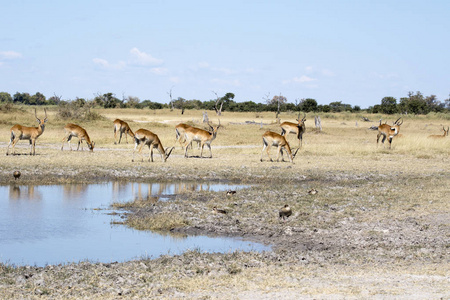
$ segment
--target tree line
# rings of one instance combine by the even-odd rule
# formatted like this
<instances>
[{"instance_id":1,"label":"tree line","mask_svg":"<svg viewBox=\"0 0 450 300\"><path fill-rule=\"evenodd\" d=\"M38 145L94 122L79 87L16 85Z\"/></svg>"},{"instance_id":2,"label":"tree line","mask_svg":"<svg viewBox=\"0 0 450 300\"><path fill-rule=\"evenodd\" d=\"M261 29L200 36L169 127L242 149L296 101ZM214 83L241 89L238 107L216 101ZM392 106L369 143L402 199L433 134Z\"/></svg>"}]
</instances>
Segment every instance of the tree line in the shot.
<instances>
[{"instance_id":1,"label":"tree line","mask_svg":"<svg viewBox=\"0 0 450 300\"><path fill-rule=\"evenodd\" d=\"M450 110L450 98L444 100L444 102L439 101L435 95L425 96L419 91L415 93L409 92L407 96L399 99L392 97L385 97L381 99L381 103L365 109L338 101L333 101L326 105L319 105L315 99L309 98L304 98L291 103L287 101L286 97L279 95L271 97L267 95L263 99L263 103L257 103L253 101L238 102L234 101L235 94L231 93L227 93L221 97L216 94L216 99L204 101L195 99L189 100L179 97L173 100L170 92L170 103L161 103L148 100L141 101L138 97L129 96L127 97L123 96L121 100L112 93L98 94L92 99L77 98L70 100L62 100L61 96L54 95L48 98L43 94L38 92L33 95L17 92L12 96L6 92L0 92L0 103L10 103L26 105L57 105L62 108L71 106L90 109L91 107L114 108L136 108L161 109L165 108L176 109L180 109L183 113L185 109L214 110L219 114L223 111L238 112L260 112L265 111L282 112L291 111L314 112L356 112L365 111L369 113L398 114L396 113L409 114L426 114L430 112L441 112L448 113Z\"/></svg>"}]
</instances>

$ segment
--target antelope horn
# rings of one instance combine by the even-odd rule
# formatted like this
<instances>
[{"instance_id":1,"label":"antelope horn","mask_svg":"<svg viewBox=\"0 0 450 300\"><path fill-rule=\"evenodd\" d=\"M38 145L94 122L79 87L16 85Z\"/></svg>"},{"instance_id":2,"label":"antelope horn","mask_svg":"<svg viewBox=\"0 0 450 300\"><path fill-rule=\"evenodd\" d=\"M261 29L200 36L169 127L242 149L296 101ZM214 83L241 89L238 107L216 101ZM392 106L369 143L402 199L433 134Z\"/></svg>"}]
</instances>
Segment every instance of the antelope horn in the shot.
<instances>
[{"instance_id":1,"label":"antelope horn","mask_svg":"<svg viewBox=\"0 0 450 300\"><path fill-rule=\"evenodd\" d=\"M167 151L169 148L168 146L165 151L166 153L166 159L169 157L174 148L175 147L170 148L170 151L167 153Z\"/></svg>"},{"instance_id":2,"label":"antelope horn","mask_svg":"<svg viewBox=\"0 0 450 300\"><path fill-rule=\"evenodd\" d=\"M218 125L217 129L221 126L220 119L218 118L219 125Z\"/></svg>"},{"instance_id":3,"label":"antelope horn","mask_svg":"<svg viewBox=\"0 0 450 300\"><path fill-rule=\"evenodd\" d=\"M401 117L397 119L394 123L394 125L400 125L404 122L402 121L403 122L399 124L398 122L401 118Z\"/></svg>"},{"instance_id":4,"label":"antelope horn","mask_svg":"<svg viewBox=\"0 0 450 300\"><path fill-rule=\"evenodd\" d=\"M44 121L47 121L47 115L46 110L44 107L45 116Z\"/></svg>"},{"instance_id":5,"label":"antelope horn","mask_svg":"<svg viewBox=\"0 0 450 300\"><path fill-rule=\"evenodd\" d=\"M306 113L304 113L304 116L302 120L303 121L307 120L306 119Z\"/></svg>"},{"instance_id":6,"label":"antelope horn","mask_svg":"<svg viewBox=\"0 0 450 300\"><path fill-rule=\"evenodd\" d=\"M37 116L36 107L35 110L35 115L36 119L40 122L40 120Z\"/></svg>"}]
</instances>

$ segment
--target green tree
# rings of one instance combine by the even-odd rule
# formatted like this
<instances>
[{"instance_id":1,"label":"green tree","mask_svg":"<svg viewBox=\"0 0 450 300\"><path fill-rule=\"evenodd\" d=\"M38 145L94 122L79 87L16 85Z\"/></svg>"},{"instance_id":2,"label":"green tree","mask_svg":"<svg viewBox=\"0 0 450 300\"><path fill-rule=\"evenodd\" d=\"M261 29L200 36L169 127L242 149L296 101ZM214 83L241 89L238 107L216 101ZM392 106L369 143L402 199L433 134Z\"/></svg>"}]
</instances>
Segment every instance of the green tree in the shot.
<instances>
[{"instance_id":1,"label":"green tree","mask_svg":"<svg viewBox=\"0 0 450 300\"><path fill-rule=\"evenodd\" d=\"M393 97L384 97L381 101L380 110L382 113L389 114L393 114L397 112L397 100Z\"/></svg>"},{"instance_id":2,"label":"green tree","mask_svg":"<svg viewBox=\"0 0 450 300\"><path fill-rule=\"evenodd\" d=\"M421 114L425 114L429 112L426 101L425 100L423 95L419 91L414 94L413 92L409 92L407 97L401 98L399 104L400 112L405 113Z\"/></svg>"},{"instance_id":3,"label":"green tree","mask_svg":"<svg viewBox=\"0 0 450 300\"><path fill-rule=\"evenodd\" d=\"M38 92L35 95L31 96L32 102L33 103L37 105L45 105L47 103L46 98L44 95Z\"/></svg>"},{"instance_id":4,"label":"green tree","mask_svg":"<svg viewBox=\"0 0 450 300\"><path fill-rule=\"evenodd\" d=\"M318 104L316 100L311 98L307 98L305 99L301 99L300 103L298 105L300 111L310 112L313 111L317 111L318 109Z\"/></svg>"},{"instance_id":5,"label":"green tree","mask_svg":"<svg viewBox=\"0 0 450 300\"><path fill-rule=\"evenodd\" d=\"M13 98L12 97L9 93L5 92L0 92L0 103L9 103L13 102Z\"/></svg>"}]
</instances>

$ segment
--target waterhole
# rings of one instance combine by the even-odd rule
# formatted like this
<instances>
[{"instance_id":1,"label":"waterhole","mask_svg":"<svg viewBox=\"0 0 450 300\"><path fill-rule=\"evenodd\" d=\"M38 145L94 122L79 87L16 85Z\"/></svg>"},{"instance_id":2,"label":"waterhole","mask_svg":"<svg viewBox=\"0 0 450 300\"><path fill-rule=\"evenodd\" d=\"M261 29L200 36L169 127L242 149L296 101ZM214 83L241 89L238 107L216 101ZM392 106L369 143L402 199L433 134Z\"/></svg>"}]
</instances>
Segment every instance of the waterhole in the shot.
<instances>
[{"instance_id":1,"label":"waterhole","mask_svg":"<svg viewBox=\"0 0 450 300\"><path fill-rule=\"evenodd\" d=\"M0 262L16 265L29 265L44 266L88 260L92 262L119 262L142 258L156 258L164 254L180 254L188 250L198 250L202 252L229 252L237 250L252 251L270 250L268 246L249 242L234 238L214 238L203 236L176 237L145 231L138 231L122 225L113 225L121 217L112 215L111 204L115 202L125 202L137 199L145 199L153 201L169 201L178 193L185 190L202 191L216 191L237 190L246 186L215 183L204 183L200 184L190 183L125 183L111 182L100 184L34 185L20 185L0 186Z\"/></svg>"}]
</instances>

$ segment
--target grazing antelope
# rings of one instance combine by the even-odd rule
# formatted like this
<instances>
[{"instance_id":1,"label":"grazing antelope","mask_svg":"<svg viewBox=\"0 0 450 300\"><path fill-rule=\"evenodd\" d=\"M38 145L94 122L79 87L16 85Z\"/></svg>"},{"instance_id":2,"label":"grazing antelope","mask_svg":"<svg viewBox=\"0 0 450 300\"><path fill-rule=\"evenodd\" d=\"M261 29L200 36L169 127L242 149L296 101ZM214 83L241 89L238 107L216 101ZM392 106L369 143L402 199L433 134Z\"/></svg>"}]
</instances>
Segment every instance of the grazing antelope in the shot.
<instances>
[{"instance_id":1,"label":"grazing antelope","mask_svg":"<svg viewBox=\"0 0 450 300\"><path fill-rule=\"evenodd\" d=\"M194 128L192 126L182 123L179 124L175 126L176 136L176 141L175 143L179 142L184 149L184 147L185 137L186 129L190 128ZM198 148L200 148L200 142L198 141L197 140ZM192 141L190 145L192 149Z\"/></svg>"},{"instance_id":2,"label":"grazing antelope","mask_svg":"<svg viewBox=\"0 0 450 300\"><path fill-rule=\"evenodd\" d=\"M79 139L78 143L77 152L79 149L81 143L81 148L83 152L83 148L82 141L84 140L88 146L89 150L93 151L95 144L95 142L91 142L90 138L85 129L75 124L68 123L64 128L65 132L65 136L62 140L62 143L61 152L63 149L66 139L69 145L71 151L72 150L71 145L71 141L72 137L76 137Z\"/></svg>"},{"instance_id":3,"label":"grazing antelope","mask_svg":"<svg viewBox=\"0 0 450 300\"><path fill-rule=\"evenodd\" d=\"M129 135L133 138L134 138L134 134L130 127L129 127L128 123L119 119L117 119L113 121L114 127L114 138L115 140L114 144L117 144L117 135L119 132L119 139L118 143L120 144L123 133L124 135L125 133L126 143L128 143L127 138L128 134Z\"/></svg>"},{"instance_id":4,"label":"grazing antelope","mask_svg":"<svg viewBox=\"0 0 450 300\"><path fill-rule=\"evenodd\" d=\"M263 159L262 159L265 148L270 161L273 161L269 153L271 146L277 146L277 157L276 159L278 162L280 153L281 151L282 161L284 161L282 150L282 148L284 148L288 155L289 160L293 163L293 160L299 149L299 147L294 154L292 154L291 149L288 142L286 141L285 137L277 133L271 131L267 131L262 135L263 143L263 148L261 154L261 158L260 160L262 163Z\"/></svg>"},{"instance_id":5,"label":"grazing antelope","mask_svg":"<svg viewBox=\"0 0 450 300\"><path fill-rule=\"evenodd\" d=\"M133 153L132 161L134 162L134 158L136 149L140 145L138 152L142 157L143 162L143 158L142 149L144 145L148 146L150 150L149 157L149 161L151 160L153 163L153 148L156 147L160 153L162 161L166 161L174 148L173 146L168 152L168 148L164 149L158 136L150 131L145 129L139 129L134 133L135 147Z\"/></svg>"},{"instance_id":6,"label":"grazing antelope","mask_svg":"<svg viewBox=\"0 0 450 300\"><path fill-rule=\"evenodd\" d=\"M35 155L35 145L37 138L44 132L45 126L46 121L47 123L47 118L46 109L44 109L45 115L45 119L38 119L36 112L35 108L35 117L39 124L38 127L27 127L17 124L13 126L10 130L11 132L11 136L9 146L8 144L6 155L9 155L9 148L12 143L12 150L15 155L15 147L16 143L20 140L29 140L30 144L30 155Z\"/></svg>"},{"instance_id":7,"label":"grazing antelope","mask_svg":"<svg viewBox=\"0 0 450 300\"><path fill-rule=\"evenodd\" d=\"M188 158L187 151L188 147L193 141L200 142L201 148L201 152L200 157L202 158L203 149L205 144L207 145L210 151L210 158L212 158L211 143L217 136L217 132L220 127L220 118L218 127L214 127L208 122L210 128L210 132L199 128L194 127L186 128L185 131L185 142L184 146L185 152L185 157Z\"/></svg>"},{"instance_id":8,"label":"grazing antelope","mask_svg":"<svg viewBox=\"0 0 450 300\"><path fill-rule=\"evenodd\" d=\"M383 146L387 136L388 138L389 136L388 142L389 140L389 149L391 149L391 145L393 137L399 134L400 127L403 123L403 119L401 123L398 121L402 118L400 118L395 121L393 126L391 126L385 123L386 124L381 124L381 119L380 121L380 125L378 126L377 143L377 147L380 137L383 136L382 140Z\"/></svg>"},{"instance_id":9,"label":"grazing antelope","mask_svg":"<svg viewBox=\"0 0 450 300\"><path fill-rule=\"evenodd\" d=\"M443 125L443 131L444 131L443 135L430 135L427 137L432 138L443 138L447 136L448 136L450 127L447 128L447 131Z\"/></svg>"},{"instance_id":10,"label":"grazing antelope","mask_svg":"<svg viewBox=\"0 0 450 300\"><path fill-rule=\"evenodd\" d=\"M305 122L306 120L306 115L304 112L304 116L301 120L300 118L300 112L297 119L296 119L298 123L286 122L281 123L280 126L282 130L281 136L285 136L285 134L293 133L297 135L297 139L299 140L299 147L303 146L302 145L302 138L303 134L306 130Z\"/></svg>"}]
</instances>

